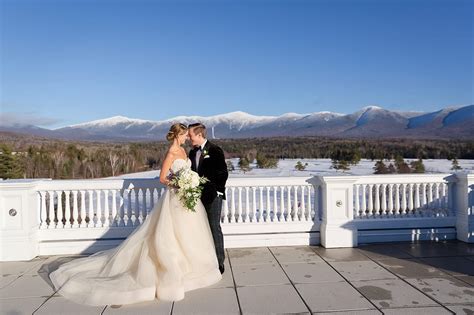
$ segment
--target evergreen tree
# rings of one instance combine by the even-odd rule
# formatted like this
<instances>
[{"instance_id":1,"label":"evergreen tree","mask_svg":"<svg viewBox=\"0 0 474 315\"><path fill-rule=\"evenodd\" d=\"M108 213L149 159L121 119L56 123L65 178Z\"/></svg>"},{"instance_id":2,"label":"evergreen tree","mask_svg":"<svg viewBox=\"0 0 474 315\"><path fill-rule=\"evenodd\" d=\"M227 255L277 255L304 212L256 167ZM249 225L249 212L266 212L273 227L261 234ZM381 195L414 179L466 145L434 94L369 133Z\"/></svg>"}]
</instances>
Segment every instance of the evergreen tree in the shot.
<instances>
[{"instance_id":1,"label":"evergreen tree","mask_svg":"<svg viewBox=\"0 0 474 315\"><path fill-rule=\"evenodd\" d=\"M22 169L21 164L18 157L13 154L11 148L5 144L0 144L0 178L7 179L17 178L21 178L22 173Z\"/></svg>"},{"instance_id":2,"label":"evergreen tree","mask_svg":"<svg viewBox=\"0 0 474 315\"><path fill-rule=\"evenodd\" d=\"M385 164L382 159L380 159L375 163L374 170L374 174L385 174L389 173L389 170Z\"/></svg>"},{"instance_id":3,"label":"evergreen tree","mask_svg":"<svg viewBox=\"0 0 474 315\"><path fill-rule=\"evenodd\" d=\"M295 169L299 171L301 171L305 170L308 164L309 163L305 163L304 166L301 161L298 161L295 166Z\"/></svg>"},{"instance_id":4,"label":"evergreen tree","mask_svg":"<svg viewBox=\"0 0 474 315\"><path fill-rule=\"evenodd\" d=\"M258 153L256 158L257 162L257 167L260 168L268 169L269 168L276 168L278 165L278 160L276 159L267 157L262 154Z\"/></svg>"},{"instance_id":5,"label":"evergreen tree","mask_svg":"<svg viewBox=\"0 0 474 315\"><path fill-rule=\"evenodd\" d=\"M413 161L410 163L410 167L411 167L413 173L425 173L425 168L423 162L421 158L420 157L417 161Z\"/></svg>"},{"instance_id":6,"label":"evergreen tree","mask_svg":"<svg viewBox=\"0 0 474 315\"><path fill-rule=\"evenodd\" d=\"M401 174L410 173L411 173L411 170L407 163L404 160L400 155L397 155L395 159L395 165L397 173Z\"/></svg>"},{"instance_id":7,"label":"evergreen tree","mask_svg":"<svg viewBox=\"0 0 474 315\"><path fill-rule=\"evenodd\" d=\"M238 164L240 168L244 173L251 170L250 165L250 163L247 157L241 157L239 160Z\"/></svg>"},{"instance_id":8,"label":"evergreen tree","mask_svg":"<svg viewBox=\"0 0 474 315\"><path fill-rule=\"evenodd\" d=\"M337 170L340 170L345 171L350 170L349 162L345 160L332 160L332 164L331 168L333 168Z\"/></svg>"},{"instance_id":9,"label":"evergreen tree","mask_svg":"<svg viewBox=\"0 0 474 315\"><path fill-rule=\"evenodd\" d=\"M461 170L462 168L459 164L459 163L456 157L455 156L452 160L452 165L451 170L458 171L456 170Z\"/></svg>"}]
</instances>

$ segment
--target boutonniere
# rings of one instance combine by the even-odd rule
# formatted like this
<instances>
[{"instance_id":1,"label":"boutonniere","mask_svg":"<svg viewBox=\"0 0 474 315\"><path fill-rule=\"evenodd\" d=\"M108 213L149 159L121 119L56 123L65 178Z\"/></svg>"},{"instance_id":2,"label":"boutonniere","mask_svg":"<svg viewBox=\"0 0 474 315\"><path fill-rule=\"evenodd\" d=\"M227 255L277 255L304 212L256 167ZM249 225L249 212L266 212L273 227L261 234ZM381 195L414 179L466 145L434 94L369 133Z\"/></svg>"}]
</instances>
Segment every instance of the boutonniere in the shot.
<instances>
[{"instance_id":1,"label":"boutonniere","mask_svg":"<svg viewBox=\"0 0 474 315\"><path fill-rule=\"evenodd\" d=\"M203 158L209 158L210 157L207 150L203 150L202 154L203 152Z\"/></svg>"}]
</instances>

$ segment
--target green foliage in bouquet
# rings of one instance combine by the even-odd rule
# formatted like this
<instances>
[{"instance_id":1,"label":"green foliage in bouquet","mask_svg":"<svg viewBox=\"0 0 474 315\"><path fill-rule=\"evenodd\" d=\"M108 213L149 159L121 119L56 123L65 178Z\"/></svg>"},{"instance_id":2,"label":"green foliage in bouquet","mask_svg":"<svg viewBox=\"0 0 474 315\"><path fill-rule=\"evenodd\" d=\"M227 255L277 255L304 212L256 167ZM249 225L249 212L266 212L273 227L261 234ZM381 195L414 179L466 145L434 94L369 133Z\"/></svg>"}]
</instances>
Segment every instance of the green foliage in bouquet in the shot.
<instances>
[{"instance_id":1,"label":"green foliage in bouquet","mask_svg":"<svg viewBox=\"0 0 474 315\"><path fill-rule=\"evenodd\" d=\"M208 182L208 179L204 177L201 177L195 172L190 169L183 169L175 173L171 173L169 177L170 182L170 186L175 189L178 196L181 202L185 208L190 211L195 212L196 205L202 194L203 186L204 183Z\"/></svg>"}]
</instances>

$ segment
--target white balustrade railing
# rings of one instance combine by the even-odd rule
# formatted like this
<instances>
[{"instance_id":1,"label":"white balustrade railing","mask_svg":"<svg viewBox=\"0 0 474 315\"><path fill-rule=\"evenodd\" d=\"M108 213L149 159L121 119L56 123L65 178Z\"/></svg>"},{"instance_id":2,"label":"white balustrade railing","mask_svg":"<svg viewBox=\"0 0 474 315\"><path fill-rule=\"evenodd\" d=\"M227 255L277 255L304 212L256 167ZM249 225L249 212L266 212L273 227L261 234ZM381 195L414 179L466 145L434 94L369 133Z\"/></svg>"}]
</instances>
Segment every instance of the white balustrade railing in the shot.
<instances>
[{"instance_id":1,"label":"white balustrade railing","mask_svg":"<svg viewBox=\"0 0 474 315\"><path fill-rule=\"evenodd\" d=\"M124 180L110 179L103 180L73 180L47 181L40 184L38 194L40 229L73 229L115 227L132 227L140 225L153 208L163 193L165 188L159 183L158 179L128 179ZM314 186L308 183L305 177L289 178L232 178L227 182L226 193L227 198L223 202L221 224L230 224L253 223L268 224L274 222L313 222L316 211L314 204Z\"/></svg>"},{"instance_id":2,"label":"white balustrade railing","mask_svg":"<svg viewBox=\"0 0 474 315\"><path fill-rule=\"evenodd\" d=\"M223 201L221 222L226 247L320 244L326 247L346 247L357 246L358 242L372 242L429 239L448 239L457 238L466 242L474 242L474 174L443 174L344 176L229 178L226 187L227 198ZM37 255L68 254L91 252L115 246L141 225L159 201L166 188L156 179L102 179L98 180L40 180L0 181L0 260L28 260Z\"/></svg>"},{"instance_id":3,"label":"white balustrade railing","mask_svg":"<svg viewBox=\"0 0 474 315\"><path fill-rule=\"evenodd\" d=\"M421 174L416 176L396 175L385 175L357 176L358 180L353 185L354 219L406 218L419 217L447 217L455 215L453 207L453 186L455 182L454 177L449 174L436 174L430 175Z\"/></svg>"},{"instance_id":4,"label":"white balustrade railing","mask_svg":"<svg viewBox=\"0 0 474 315\"><path fill-rule=\"evenodd\" d=\"M39 216L39 229L77 229L111 227L133 227L142 223L159 199L165 189L157 179L143 179L129 180L106 179L102 180L74 180L46 181L41 183L38 188Z\"/></svg>"},{"instance_id":5,"label":"white balustrade railing","mask_svg":"<svg viewBox=\"0 0 474 315\"><path fill-rule=\"evenodd\" d=\"M309 178L298 177L286 178L232 178L227 182L226 193L226 200L223 201L222 218L222 224L243 223L261 223L284 222L313 222L316 213L315 204L314 187L306 181Z\"/></svg>"}]
</instances>

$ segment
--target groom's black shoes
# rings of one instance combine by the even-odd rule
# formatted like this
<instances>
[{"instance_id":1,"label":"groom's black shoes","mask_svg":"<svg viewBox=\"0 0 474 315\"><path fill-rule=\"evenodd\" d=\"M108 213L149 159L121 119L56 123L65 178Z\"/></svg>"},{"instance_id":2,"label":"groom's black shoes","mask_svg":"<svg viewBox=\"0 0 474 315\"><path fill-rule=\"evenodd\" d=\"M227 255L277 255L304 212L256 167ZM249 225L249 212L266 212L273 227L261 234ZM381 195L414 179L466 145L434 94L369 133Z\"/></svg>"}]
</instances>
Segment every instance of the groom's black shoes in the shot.
<instances>
[{"instance_id":1,"label":"groom's black shoes","mask_svg":"<svg viewBox=\"0 0 474 315\"><path fill-rule=\"evenodd\" d=\"M219 266L220 273L223 274L225 270L224 266Z\"/></svg>"}]
</instances>

